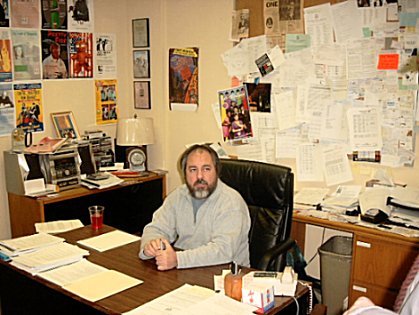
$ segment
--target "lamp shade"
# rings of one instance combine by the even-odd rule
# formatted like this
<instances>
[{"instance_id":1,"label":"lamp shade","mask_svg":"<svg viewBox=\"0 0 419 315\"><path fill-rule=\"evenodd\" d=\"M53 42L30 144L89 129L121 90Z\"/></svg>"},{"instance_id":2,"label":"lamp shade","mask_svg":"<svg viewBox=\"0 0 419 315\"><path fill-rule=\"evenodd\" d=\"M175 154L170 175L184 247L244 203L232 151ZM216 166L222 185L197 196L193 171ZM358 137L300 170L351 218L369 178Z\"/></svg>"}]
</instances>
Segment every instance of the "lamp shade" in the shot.
<instances>
[{"instance_id":1,"label":"lamp shade","mask_svg":"<svg viewBox=\"0 0 419 315\"><path fill-rule=\"evenodd\" d=\"M154 142L154 137L153 118L147 118L135 117L133 118L126 118L118 119L116 134L116 141L117 145L124 146L133 146L153 144Z\"/></svg>"}]
</instances>

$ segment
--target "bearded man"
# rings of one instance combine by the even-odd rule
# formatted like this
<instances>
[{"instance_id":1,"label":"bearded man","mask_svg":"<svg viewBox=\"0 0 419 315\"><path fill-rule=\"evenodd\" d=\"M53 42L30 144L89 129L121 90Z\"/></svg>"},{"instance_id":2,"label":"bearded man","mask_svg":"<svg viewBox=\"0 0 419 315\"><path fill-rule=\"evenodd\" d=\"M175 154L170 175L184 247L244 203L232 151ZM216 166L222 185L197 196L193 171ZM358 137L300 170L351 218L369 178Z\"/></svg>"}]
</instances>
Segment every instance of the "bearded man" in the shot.
<instances>
[{"instance_id":1,"label":"bearded man","mask_svg":"<svg viewBox=\"0 0 419 315\"><path fill-rule=\"evenodd\" d=\"M207 145L195 145L188 148L182 155L179 162L185 183L168 195L163 204L154 214L152 221L144 228L139 255L140 259L150 259L155 258L158 270L167 270L222 264L234 261L243 266L249 266L249 255L248 234L250 226L250 220L248 207L239 193L222 182L218 177L220 169L220 162L216 152Z\"/></svg>"}]
</instances>

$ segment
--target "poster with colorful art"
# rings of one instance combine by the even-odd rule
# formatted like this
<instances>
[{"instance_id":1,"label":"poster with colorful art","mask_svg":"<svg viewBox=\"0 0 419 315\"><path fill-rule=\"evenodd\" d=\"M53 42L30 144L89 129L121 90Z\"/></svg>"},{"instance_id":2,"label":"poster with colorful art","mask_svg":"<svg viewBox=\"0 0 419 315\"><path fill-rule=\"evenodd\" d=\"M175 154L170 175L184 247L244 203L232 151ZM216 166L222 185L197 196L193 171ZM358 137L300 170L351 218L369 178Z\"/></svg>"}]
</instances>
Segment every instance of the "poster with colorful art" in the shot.
<instances>
[{"instance_id":1,"label":"poster with colorful art","mask_svg":"<svg viewBox=\"0 0 419 315\"><path fill-rule=\"evenodd\" d=\"M93 44L92 33L68 32L68 41L69 63L69 72L70 78L93 78Z\"/></svg>"},{"instance_id":2,"label":"poster with colorful art","mask_svg":"<svg viewBox=\"0 0 419 315\"><path fill-rule=\"evenodd\" d=\"M6 136L4 135L10 136L12 131L15 126L14 115L15 112L13 96L12 84L0 84L0 136Z\"/></svg>"},{"instance_id":3,"label":"poster with colorful art","mask_svg":"<svg viewBox=\"0 0 419 315\"><path fill-rule=\"evenodd\" d=\"M67 41L67 32L61 31L41 30L42 48L42 79L63 79L68 78L68 64Z\"/></svg>"},{"instance_id":4,"label":"poster with colorful art","mask_svg":"<svg viewBox=\"0 0 419 315\"><path fill-rule=\"evenodd\" d=\"M223 138L225 142L245 139L253 137L248 100L248 96L246 86L242 85L237 87L220 91L218 93L219 104L221 113L221 119Z\"/></svg>"},{"instance_id":5,"label":"poster with colorful art","mask_svg":"<svg viewBox=\"0 0 419 315\"><path fill-rule=\"evenodd\" d=\"M0 82L8 82L12 81L12 66L11 45L10 34L8 30L2 30L0 33Z\"/></svg>"},{"instance_id":6,"label":"poster with colorful art","mask_svg":"<svg viewBox=\"0 0 419 315\"><path fill-rule=\"evenodd\" d=\"M13 29L11 31L11 37L13 48L13 56L14 80L36 80L41 79L41 70L40 63L41 65L39 41L40 32L35 30Z\"/></svg>"},{"instance_id":7,"label":"poster with colorful art","mask_svg":"<svg viewBox=\"0 0 419 315\"><path fill-rule=\"evenodd\" d=\"M67 29L67 0L41 0L42 10L42 29Z\"/></svg>"},{"instance_id":8,"label":"poster with colorful art","mask_svg":"<svg viewBox=\"0 0 419 315\"><path fill-rule=\"evenodd\" d=\"M95 80L96 94L96 124L108 124L117 122L117 80Z\"/></svg>"},{"instance_id":9,"label":"poster with colorful art","mask_svg":"<svg viewBox=\"0 0 419 315\"><path fill-rule=\"evenodd\" d=\"M42 92L42 87L41 83L27 83L25 84L14 84L14 96L16 111L15 122L16 120L16 127L31 131L38 132L44 131L44 119L43 115Z\"/></svg>"},{"instance_id":10,"label":"poster with colorful art","mask_svg":"<svg viewBox=\"0 0 419 315\"><path fill-rule=\"evenodd\" d=\"M173 110L196 111L199 103L198 84L198 66L199 48L171 48L169 51L169 91L170 109Z\"/></svg>"},{"instance_id":11,"label":"poster with colorful art","mask_svg":"<svg viewBox=\"0 0 419 315\"><path fill-rule=\"evenodd\" d=\"M10 15L9 4L9 0L4 0L0 2L0 27L9 27L10 23Z\"/></svg>"}]
</instances>

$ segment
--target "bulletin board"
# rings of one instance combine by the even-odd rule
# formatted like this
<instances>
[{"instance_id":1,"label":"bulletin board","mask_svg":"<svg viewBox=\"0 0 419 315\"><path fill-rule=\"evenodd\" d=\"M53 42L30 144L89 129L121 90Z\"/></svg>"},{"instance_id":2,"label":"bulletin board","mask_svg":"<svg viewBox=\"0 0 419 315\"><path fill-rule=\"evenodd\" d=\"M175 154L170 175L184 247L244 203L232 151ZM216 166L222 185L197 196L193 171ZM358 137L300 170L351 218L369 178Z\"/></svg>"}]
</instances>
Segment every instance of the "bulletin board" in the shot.
<instances>
[{"instance_id":1,"label":"bulletin board","mask_svg":"<svg viewBox=\"0 0 419 315\"><path fill-rule=\"evenodd\" d=\"M314 157L319 156L331 160L338 155L346 172L346 182L351 177L346 160L354 162L368 162L372 165L391 167L414 166L416 141L415 122L411 127L410 118L414 114L417 101L417 90L412 83L417 79L417 70L411 65L415 55L414 42L405 37L389 36L374 23L364 25L367 15L356 20L342 21L339 26L352 23L359 27L333 28L333 44L327 43L314 45L313 59L304 59L308 54L289 54L290 58L284 58L280 55L293 52L293 35L304 34L305 27L288 28L290 24L281 25L279 30L268 26L270 12L274 7L265 8L266 0L235 0L235 10L249 10L248 37L241 41L225 54L226 57L249 53L249 59L237 58L237 65L232 57L225 62L230 75L249 88L249 84L272 84L274 122L258 117L265 113L251 113L251 121L256 137L248 142L249 146L236 146L236 153L244 158L265 160L272 163L294 158L297 165L297 177L299 181L321 181L321 175L314 173ZM343 4L335 7L332 13L338 18L346 8L346 0L302 0L297 7L306 9L325 4ZM386 9L386 21L400 26L409 27L409 35L416 32L405 17L398 18L405 8L400 9L396 20L394 14L394 2L384 4L393 9ZM367 142L364 135L355 134L360 127L373 126L374 131ZM357 64L353 61L363 59L365 54L372 61L357 74ZM290 18L282 10L287 4L279 0L280 22L299 20ZM313 162L312 177L306 176L309 172L303 170L302 157ZM308 31L317 28L312 26L314 11L304 10L302 21L308 16L311 25L306 25ZM244 73L247 68L241 60L254 60L260 72L256 72L249 61L249 73ZM342 178L330 176L326 181L329 186L345 181ZM251 47L265 47L265 51L246 50L246 43ZM335 143L340 143L341 152L332 150ZM343 30L358 29L356 33L347 35ZM377 49L375 38L385 38ZM329 125L339 125L344 127L329 131ZM296 107L295 114L288 110L290 104ZM269 60L265 62L258 62L267 55ZM384 111L380 114L374 104ZM339 45L350 41L350 46ZM325 101L318 107L317 100ZM282 58L285 62L273 64ZM287 39L290 47L283 45ZM249 100L250 105L254 100L253 95ZM311 69L300 65L311 65ZM373 6L374 11L380 6ZM273 70L267 71L269 65ZM391 59L393 63L385 62ZM322 125L318 123L323 118ZM337 81L340 85L333 85ZM359 7L354 10L364 9Z\"/></svg>"},{"instance_id":2,"label":"bulletin board","mask_svg":"<svg viewBox=\"0 0 419 315\"><path fill-rule=\"evenodd\" d=\"M245 9L249 9L250 13L249 20L249 36L251 37L265 34L264 33L263 5L264 1L262 0L236 0L235 6L236 10ZM304 8L329 2L333 4L346 1L347 0L333 0L329 1L323 0L304 0Z\"/></svg>"}]
</instances>

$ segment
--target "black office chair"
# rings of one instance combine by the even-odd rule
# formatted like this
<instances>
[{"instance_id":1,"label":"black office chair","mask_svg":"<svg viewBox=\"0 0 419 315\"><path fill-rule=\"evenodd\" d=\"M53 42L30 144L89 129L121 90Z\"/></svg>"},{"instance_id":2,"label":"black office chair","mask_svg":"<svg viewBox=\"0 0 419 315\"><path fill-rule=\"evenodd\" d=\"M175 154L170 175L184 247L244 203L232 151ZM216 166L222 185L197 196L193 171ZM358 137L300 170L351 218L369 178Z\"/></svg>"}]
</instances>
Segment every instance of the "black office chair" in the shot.
<instances>
[{"instance_id":1,"label":"black office chair","mask_svg":"<svg viewBox=\"0 0 419 315\"><path fill-rule=\"evenodd\" d=\"M286 264L286 251L290 249L296 242L290 238L292 221L293 201L293 174L290 168L282 166L252 161L229 159L221 159L220 179L225 183L239 192L248 205L251 219L251 227L249 233L250 261L251 267L261 270L282 271Z\"/></svg>"}]
</instances>

